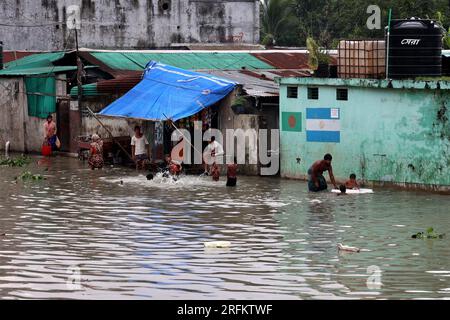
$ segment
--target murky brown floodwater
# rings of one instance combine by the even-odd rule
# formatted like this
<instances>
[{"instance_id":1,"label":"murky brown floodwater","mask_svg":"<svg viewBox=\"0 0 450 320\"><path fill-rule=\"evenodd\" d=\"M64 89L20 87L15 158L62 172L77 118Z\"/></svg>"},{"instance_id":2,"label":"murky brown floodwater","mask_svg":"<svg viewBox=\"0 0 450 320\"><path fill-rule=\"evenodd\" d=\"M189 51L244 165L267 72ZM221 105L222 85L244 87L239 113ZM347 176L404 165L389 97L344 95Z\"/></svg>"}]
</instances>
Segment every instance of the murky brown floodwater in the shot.
<instances>
[{"instance_id":1,"label":"murky brown floodwater","mask_svg":"<svg viewBox=\"0 0 450 320\"><path fill-rule=\"evenodd\" d=\"M53 158L38 165L35 157L34 163L27 168L0 168L0 233L7 233L6 237L0 235L0 299L54 298L97 299L113 298L124 299L301 299L450 298L450 196L376 189L375 195L338 197L331 194L308 195L305 183L267 178L240 178L238 189L226 189L223 181L218 184L195 177L185 178L176 184L165 182L149 182L132 170L113 168L93 172L75 159ZM412 240L410 235L431 226L449 236L443 240ZM42 173L49 178L45 181L14 183L14 177L25 170ZM382 288L367 287L367 268L374 265L381 270ZM228 240L233 244L230 249L205 250L203 241ZM342 255L337 252L336 243L364 248L362 253Z\"/></svg>"}]
</instances>

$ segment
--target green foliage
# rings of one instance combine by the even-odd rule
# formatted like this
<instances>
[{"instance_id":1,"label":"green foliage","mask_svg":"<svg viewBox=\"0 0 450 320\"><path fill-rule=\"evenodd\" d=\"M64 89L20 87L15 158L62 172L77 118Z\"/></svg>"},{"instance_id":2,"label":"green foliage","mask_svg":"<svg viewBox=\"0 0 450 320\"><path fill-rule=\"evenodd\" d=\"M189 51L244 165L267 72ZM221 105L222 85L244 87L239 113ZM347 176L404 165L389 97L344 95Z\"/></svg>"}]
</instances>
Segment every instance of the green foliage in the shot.
<instances>
[{"instance_id":1,"label":"green foliage","mask_svg":"<svg viewBox=\"0 0 450 320\"><path fill-rule=\"evenodd\" d=\"M426 232L420 232L411 236L414 239L443 239L445 236L445 234L439 234L434 231L434 228L431 227L427 229Z\"/></svg>"},{"instance_id":2,"label":"green foliage","mask_svg":"<svg viewBox=\"0 0 450 320\"><path fill-rule=\"evenodd\" d=\"M275 39L273 35L271 34L266 34L263 39L262 42L263 45L266 46L273 46L274 42L275 44Z\"/></svg>"},{"instance_id":3,"label":"green foliage","mask_svg":"<svg viewBox=\"0 0 450 320\"><path fill-rule=\"evenodd\" d=\"M450 9L448 0L289 0L264 0L262 6L262 16L261 21L262 35L261 39L270 40L270 38L265 39L266 34L272 34L276 45L297 46L306 46L307 37L312 37L325 48L336 48L339 39L383 39L388 20L388 11L391 7L393 11L392 19L401 19L413 17L434 19L441 22L446 30L450 28ZM368 5L378 5L382 11L382 28L378 30L369 30L366 25L367 19L371 16L367 12ZM444 41L450 49L450 41L447 37Z\"/></svg>"},{"instance_id":4,"label":"green foliage","mask_svg":"<svg viewBox=\"0 0 450 320\"><path fill-rule=\"evenodd\" d=\"M312 37L308 37L307 40L307 47L309 52L308 59L308 63L309 67L313 70L317 70L319 66L319 64L327 64L330 62L330 58L326 53L322 51L317 43Z\"/></svg>"},{"instance_id":5,"label":"green foliage","mask_svg":"<svg viewBox=\"0 0 450 320\"><path fill-rule=\"evenodd\" d=\"M237 96L233 102L232 106L245 106L247 104L247 100L246 97L242 96Z\"/></svg>"},{"instance_id":6,"label":"green foliage","mask_svg":"<svg viewBox=\"0 0 450 320\"><path fill-rule=\"evenodd\" d=\"M446 31L443 41L444 47L446 49L450 49L450 29L449 27L448 31Z\"/></svg>"},{"instance_id":7,"label":"green foliage","mask_svg":"<svg viewBox=\"0 0 450 320\"><path fill-rule=\"evenodd\" d=\"M17 158L10 158L0 159L0 166L19 167L23 167L27 165L31 162L31 159L28 157L23 155Z\"/></svg>"},{"instance_id":8,"label":"green foliage","mask_svg":"<svg viewBox=\"0 0 450 320\"><path fill-rule=\"evenodd\" d=\"M269 46L274 45L287 45L290 41L286 41L292 34L292 32L296 30L298 21L297 17L294 14L294 0L263 0L261 6L261 34L262 44Z\"/></svg>"},{"instance_id":9,"label":"green foliage","mask_svg":"<svg viewBox=\"0 0 450 320\"><path fill-rule=\"evenodd\" d=\"M16 176L16 180L31 180L36 181L45 180L45 179L42 175L38 174L33 174L29 171L26 171L22 173L22 174L17 177Z\"/></svg>"}]
</instances>

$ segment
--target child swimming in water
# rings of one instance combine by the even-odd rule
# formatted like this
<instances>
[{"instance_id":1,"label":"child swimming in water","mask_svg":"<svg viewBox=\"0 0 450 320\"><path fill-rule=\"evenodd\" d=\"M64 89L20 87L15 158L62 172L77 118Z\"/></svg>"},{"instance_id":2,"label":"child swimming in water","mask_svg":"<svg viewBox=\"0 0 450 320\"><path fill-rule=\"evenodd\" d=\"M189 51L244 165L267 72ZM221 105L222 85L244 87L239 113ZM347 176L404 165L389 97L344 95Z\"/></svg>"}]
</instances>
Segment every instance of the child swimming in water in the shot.
<instances>
[{"instance_id":1,"label":"child swimming in water","mask_svg":"<svg viewBox=\"0 0 450 320\"><path fill-rule=\"evenodd\" d=\"M172 159L170 155L166 155L166 161L167 169L172 176L177 176L181 174L182 169L182 165L177 161L172 160Z\"/></svg>"},{"instance_id":2,"label":"child swimming in water","mask_svg":"<svg viewBox=\"0 0 450 320\"><path fill-rule=\"evenodd\" d=\"M235 187L237 183L237 168L236 159L232 164L228 164L227 167L227 182L226 186L229 187Z\"/></svg>"},{"instance_id":3,"label":"child swimming in water","mask_svg":"<svg viewBox=\"0 0 450 320\"><path fill-rule=\"evenodd\" d=\"M215 162L212 166L211 171L212 178L215 182L219 181L220 177L220 171L218 166Z\"/></svg>"},{"instance_id":4,"label":"child swimming in water","mask_svg":"<svg viewBox=\"0 0 450 320\"><path fill-rule=\"evenodd\" d=\"M342 193L338 193L337 196L347 195L347 189L345 185L341 185L339 188L339 189L341 192Z\"/></svg>"},{"instance_id":5,"label":"child swimming in water","mask_svg":"<svg viewBox=\"0 0 450 320\"><path fill-rule=\"evenodd\" d=\"M359 189L359 187L358 183L356 179L356 174L352 174L351 173L350 178L345 184L345 187L348 189Z\"/></svg>"}]
</instances>

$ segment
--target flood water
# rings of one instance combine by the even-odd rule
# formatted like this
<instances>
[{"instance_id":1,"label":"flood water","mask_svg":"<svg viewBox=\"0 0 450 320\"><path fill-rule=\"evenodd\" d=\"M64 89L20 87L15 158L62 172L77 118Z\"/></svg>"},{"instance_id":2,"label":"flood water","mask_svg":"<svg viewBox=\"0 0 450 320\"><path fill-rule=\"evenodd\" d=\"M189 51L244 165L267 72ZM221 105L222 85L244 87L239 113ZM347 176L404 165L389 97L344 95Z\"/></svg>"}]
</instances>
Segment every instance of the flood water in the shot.
<instances>
[{"instance_id":1,"label":"flood water","mask_svg":"<svg viewBox=\"0 0 450 320\"><path fill-rule=\"evenodd\" d=\"M45 160L35 156L32 164L25 168L0 167L0 234L7 233L0 237L0 298L5 299L244 299L409 299L450 298L450 196L378 188L373 195L339 197L330 193L308 194L305 183L273 178L240 177L237 189L226 189L224 180L215 184L207 178L187 177L175 183L161 179L150 182L133 170L116 167L93 172L84 164L75 159L57 157ZM410 236L429 227L448 236L442 240L413 240ZM14 177L26 170L45 175L46 181L15 182ZM203 243L218 240L231 241L229 249L205 249ZM337 243L362 248L361 253L343 254L338 252Z\"/></svg>"}]
</instances>

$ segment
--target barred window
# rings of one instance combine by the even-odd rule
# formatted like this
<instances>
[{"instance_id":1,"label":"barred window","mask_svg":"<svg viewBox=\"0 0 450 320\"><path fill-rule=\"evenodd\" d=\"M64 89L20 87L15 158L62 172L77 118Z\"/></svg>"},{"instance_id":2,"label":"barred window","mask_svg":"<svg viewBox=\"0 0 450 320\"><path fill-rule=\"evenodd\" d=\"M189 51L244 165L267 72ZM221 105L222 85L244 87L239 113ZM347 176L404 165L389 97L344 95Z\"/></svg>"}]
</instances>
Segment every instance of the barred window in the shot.
<instances>
[{"instance_id":1,"label":"barred window","mask_svg":"<svg viewBox=\"0 0 450 320\"><path fill-rule=\"evenodd\" d=\"M348 101L348 89L338 88L336 91L336 99L340 101Z\"/></svg>"},{"instance_id":2,"label":"barred window","mask_svg":"<svg viewBox=\"0 0 450 320\"><path fill-rule=\"evenodd\" d=\"M287 86L287 98L294 98L294 99L298 98L298 87L289 86L288 88Z\"/></svg>"},{"instance_id":3,"label":"barred window","mask_svg":"<svg viewBox=\"0 0 450 320\"><path fill-rule=\"evenodd\" d=\"M319 88L315 87L309 87L308 90L308 99L313 100L318 100L319 98Z\"/></svg>"}]
</instances>

